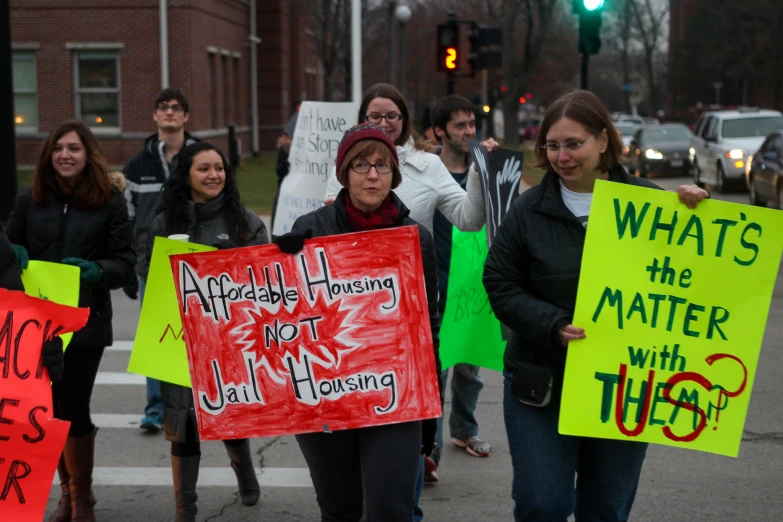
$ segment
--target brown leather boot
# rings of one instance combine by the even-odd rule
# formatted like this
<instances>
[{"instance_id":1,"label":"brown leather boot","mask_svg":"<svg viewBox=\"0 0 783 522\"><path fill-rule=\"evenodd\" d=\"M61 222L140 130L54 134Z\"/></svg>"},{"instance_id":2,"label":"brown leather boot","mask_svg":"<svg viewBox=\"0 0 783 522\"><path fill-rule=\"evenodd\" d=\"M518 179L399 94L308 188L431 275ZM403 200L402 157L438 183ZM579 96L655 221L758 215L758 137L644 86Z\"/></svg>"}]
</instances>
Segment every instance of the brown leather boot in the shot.
<instances>
[{"instance_id":1,"label":"brown leather boot","mask_svg":"<svg viewBox=\"0 0 783 522\"><path fill-rule=\"evenodd\" d=\"M198 479L200 462L200 455L185 457L179 457L172 455L171 458L174 488L176 507L175 522L196 522L198 496L196 492L196 487Z\"/></svg>"},{"instance_id":2,"label":"brown leather boot","mask_svg":"<svg viewBox=\"0 0 783 522\"><path fill-rule=\"evenodd\" d=\"M60 480L62 491L58 507L48 520L48 522L71 522L71 500L69 486L69 482L70 478L65 461L64 455L62 453L57 468L57 469Z\"/></svg>"},{"instance_id":3,"label":"brown leather boot","mask_svg":"<svg viewBox=\"0 0 783 522\"><path fill-rule=\"evenodd\" d=\"M260 497L260 486L256 474L250 450L249 440L245 439L238 443L240 441L223 441L231 461L231 465L236 474L241 501L244 506L252 506L256 504Z\"/></svg>"},{"instance_id":4,"label":"brown leather boot","mask_svg":"<svg viewBox=\"0 0 783 522\"><path fill-rule=\"evenodd\" d=\"M71 522L95 522L94 507L96 500L92 491L92 476L94 464L94 444L97 429L90 434L80 437L67 437L64 452L67 468L70 474Z\"/></svg>"}]
</instances>

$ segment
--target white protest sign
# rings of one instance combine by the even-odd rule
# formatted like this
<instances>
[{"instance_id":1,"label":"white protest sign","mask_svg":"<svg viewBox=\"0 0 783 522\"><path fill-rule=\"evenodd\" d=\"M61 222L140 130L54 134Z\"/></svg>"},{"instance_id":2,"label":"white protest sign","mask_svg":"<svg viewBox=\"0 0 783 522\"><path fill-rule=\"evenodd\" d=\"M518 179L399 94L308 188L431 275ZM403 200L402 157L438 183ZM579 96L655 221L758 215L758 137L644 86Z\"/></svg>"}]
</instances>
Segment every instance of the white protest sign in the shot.
<instances>
[{"instance_id":1,"label":"white protest sign","mask_svg":"<svg viewBox=\"0 0 783 522\"><path fill-rule=\"evenodd\" d=\"M335 161L339 144L345 131L356 123L359 103L304 102L301 106L289 157L290 171L281 185L273 234L280 235L289 232L297 218L321 207L326 191L328 178Z\"/></svg>"}]
</instances>

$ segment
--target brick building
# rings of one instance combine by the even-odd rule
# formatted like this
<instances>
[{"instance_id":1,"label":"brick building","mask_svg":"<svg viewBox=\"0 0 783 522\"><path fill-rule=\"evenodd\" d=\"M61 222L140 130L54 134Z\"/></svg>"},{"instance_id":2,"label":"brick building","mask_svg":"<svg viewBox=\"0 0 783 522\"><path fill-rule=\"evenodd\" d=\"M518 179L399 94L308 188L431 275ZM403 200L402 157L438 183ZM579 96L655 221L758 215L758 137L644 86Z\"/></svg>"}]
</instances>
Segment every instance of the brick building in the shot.
<instances>
[{"instance_id":1,"label":"brick building","mask_svg":"<svg viewBox=\"0 0 783 522\"><path fill-rule=\"evenodd\" d=\"M161 47L168 47L168 85L180 88L190 99L191 111L188 130L203 139L210 140L227 152L227 124L236 124L243 154L253 153L252 82L252 45L257 44L257 121L258 151L274 150L276 140L292 112L296 100L322 98L321 70L302 19L291 0L10 0L18 165L34 165L43 140L58 123L71 118L81 119L94 130L111 165L122 165L142 145L144 139L156 130L152 117L155 96L161 90L164 73ZM251 11L256 8L256 38L251 35ZM167 39L161 30L161 19L166 19Z\"/></svg>"}]
</instances>

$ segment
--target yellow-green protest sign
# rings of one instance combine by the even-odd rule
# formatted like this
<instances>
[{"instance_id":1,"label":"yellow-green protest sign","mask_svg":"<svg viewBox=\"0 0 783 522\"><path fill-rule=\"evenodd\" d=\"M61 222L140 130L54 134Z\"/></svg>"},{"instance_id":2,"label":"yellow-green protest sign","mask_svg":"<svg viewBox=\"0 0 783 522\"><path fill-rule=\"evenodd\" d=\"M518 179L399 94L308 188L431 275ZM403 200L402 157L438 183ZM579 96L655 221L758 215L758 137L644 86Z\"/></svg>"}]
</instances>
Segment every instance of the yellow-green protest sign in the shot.
<instances>
[{"instance_id":1,"label":"yellow-green protest sign","mask_svg":"<svg viewBox=\"0 0 783 522\"><path fill-rule=\"evenodd\" d=\"M21 272L22 281L27 295L73 307L78 307L80 290L80 268L70 265L34 260L29 262L28 267ZM60 336L63 342L64 350L72 339L73 333L68 333Z\"/></svg>"},{"instance_id":2,"label":"yellow-green protest sign","mask_svg":"<svg viewBox=\"0 0 783 522\"><path fill-rule=\"evenodd\" d=\"M156 236L153 249L143 304L128 368L129 372L138 374L187 387L191 386L186 347L182 337L182 326L178 303L169 256L177 254L212 251L216 248Z\"/></svg>"},{"instance_id":3,"label":"yellow-green protest sign","mask_svg":"<svg viewBox=\"0 0 783 522\"><path fill-rule=\"evenodd\" d=\"M502 337L501 325L494 314L482 282L483 271L488 251L486 229L476 232L462 232L453 226L452 233L452 244L446 304L440 328L440 360L444 370L458 363L466 363L499 371L503 370L503 355L506 343Z\"/></svg>"},{"instance_id":4,"label":"yellow-green protest sign","mask_svg":"<svg viewBox=\"0 0 783 522\"><path fill-rule=\"evenodd\" d=\"M573 324L585 329L586 339L569 343L559 423L559 433L615 439L637 440L711 452L736 457L738 453L773 290L783 251L783 215L780 211L704 199L694 211L679 202L677 194L622 184L598 181L593 195Z\"/></svg>"}]
</instances>

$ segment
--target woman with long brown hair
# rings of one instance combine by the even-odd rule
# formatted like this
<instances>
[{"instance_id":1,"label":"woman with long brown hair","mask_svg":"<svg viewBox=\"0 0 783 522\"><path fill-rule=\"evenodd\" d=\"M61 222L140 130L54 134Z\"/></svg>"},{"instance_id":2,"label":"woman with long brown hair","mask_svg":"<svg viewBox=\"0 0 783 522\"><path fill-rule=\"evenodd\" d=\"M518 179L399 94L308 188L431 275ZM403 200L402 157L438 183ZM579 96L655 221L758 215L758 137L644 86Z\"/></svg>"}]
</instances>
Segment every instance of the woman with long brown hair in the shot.
<instances>
[{"instance_id":1,"label":"woman with long brown hair","mask_svg":"<svg viewBox=\"0 0 783 522\"><path fill-rule=\"evenodd\" d=\"M32 187L23 188L17 196L7 227L7 234L16 251L17 265L24 270L29 259L68 264L80 268L80 285L79 306L90 308L89 320L83 329L75 333L65 354L65 369L62 379L52 385L54 417L71 422L69 433L58 467L62 490L60 504L49 521L93 522L95 500L91 488L94 459L94 441L96 430L90 415L90 399L104 348L112 343L112 310L110 290L120 288L134 277L135 254L132 248L132 230L123 193L125 183L122 174L109 172L95 136L81 121L66 121L51 132L39 156Z\"/></svg>"}]
</instances>

